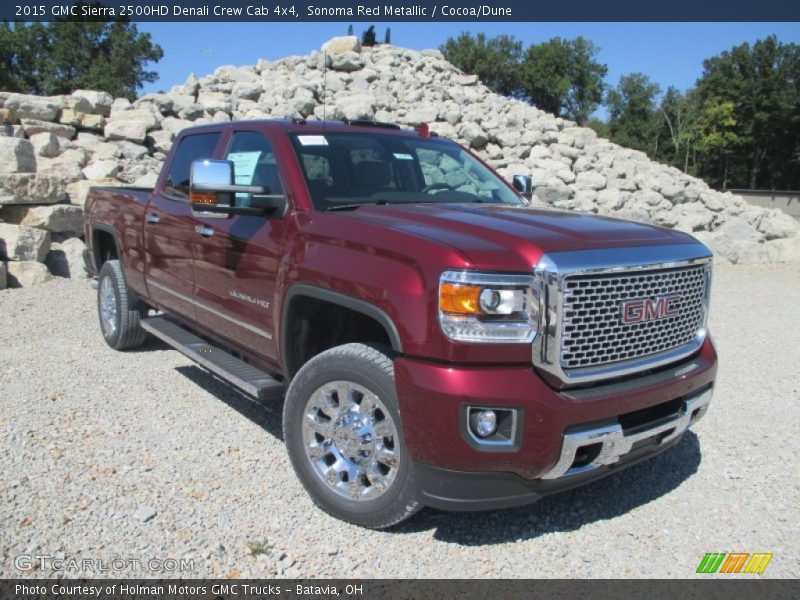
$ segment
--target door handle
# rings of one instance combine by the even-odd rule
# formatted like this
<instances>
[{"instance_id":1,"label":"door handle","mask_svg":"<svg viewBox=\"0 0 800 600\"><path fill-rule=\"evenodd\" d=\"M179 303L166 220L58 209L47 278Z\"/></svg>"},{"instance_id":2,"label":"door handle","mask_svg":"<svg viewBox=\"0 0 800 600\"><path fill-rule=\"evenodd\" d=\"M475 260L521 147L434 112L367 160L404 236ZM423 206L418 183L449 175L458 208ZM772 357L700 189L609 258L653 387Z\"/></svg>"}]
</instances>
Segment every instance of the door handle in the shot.
<instances>
[{"instance_id":1,"label":"door handle","mask_svg":"<svg viewBox=\"0 0 800 600\"><path fill-rule=\"evenodd\" d=\"M156 224L160 222L160 218L157 214L151 213L149 213L146 218L148 224Z\"/></svg>"},{"instance_id":2,"label":"door handle","mask_svg":"<svg viewBox=\"0 0 800 600\"><path fill-rule=\"evenodd\" d=\"M214 235L214 229L210 227L202 225L196 225L195 229L197 233L204 237L210 237Z\"/></svg>"}]
</instances>

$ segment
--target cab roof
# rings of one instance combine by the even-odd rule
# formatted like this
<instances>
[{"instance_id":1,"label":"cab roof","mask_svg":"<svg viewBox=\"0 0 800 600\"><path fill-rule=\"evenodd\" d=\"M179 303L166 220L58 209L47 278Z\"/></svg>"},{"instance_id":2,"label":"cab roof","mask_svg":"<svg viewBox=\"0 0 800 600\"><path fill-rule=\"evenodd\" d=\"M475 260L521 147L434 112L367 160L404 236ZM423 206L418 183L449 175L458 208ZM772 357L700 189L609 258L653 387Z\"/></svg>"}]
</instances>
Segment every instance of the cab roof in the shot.
<instances>
[{"instance_id":1,"label":"cab roof","mask_svg":"<svg viewBox=\"0 0 800 600\"><path fill-rule=\"evenodd\" d=\"M216 131L221 131L231 127L246 125L262 126L272 129L279 129L289 133L321 134L335 132L379 133L404 137L438 137L437 133L427 133L427 125L422 125L415 129L405 129L396 124L367 120L324 120L284 119L261 119L259 120L239 120L227 122L212 123L188 127L185 131L197 131L201 130Z\"/></svg>"}]
</instances>

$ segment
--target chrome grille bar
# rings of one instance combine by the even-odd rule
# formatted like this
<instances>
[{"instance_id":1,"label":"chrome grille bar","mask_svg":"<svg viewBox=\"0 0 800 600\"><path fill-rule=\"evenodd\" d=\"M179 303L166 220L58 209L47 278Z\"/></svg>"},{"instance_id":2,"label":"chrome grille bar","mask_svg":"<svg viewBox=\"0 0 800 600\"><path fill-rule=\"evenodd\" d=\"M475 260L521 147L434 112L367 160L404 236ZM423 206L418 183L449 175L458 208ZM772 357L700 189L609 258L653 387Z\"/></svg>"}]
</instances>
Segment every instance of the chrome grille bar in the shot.
<instances>
[{"instance_id":1,"label":"chrome grille bar","mask_svg":"<svg viewBox=\"0 0 800 600\"><path fill-rule=\"evenodd\" d=\"M704 324L706 278L704 265L693 265L688 267L633 273L621 273L610 275L575 276L564 278L561 365L566 370L602 365L657 354L691 343ZM645 301L667 298L674 299L669 306L674 315L627 324L623 323L621 307L639 304L638 311L644 311Z\"/></svg>"},{"instance_id":2,"label":"chrome grille bar","mask_svg":"<svg viewBox=\"0 0 800 600\"><path fill-rule=\"evenodd\" d=\"M620 377L674 362L694 353L704 342L711 268L711 252L703 245L697 242L686 244L554 253L544 256L534 269L543 333L533 343L533 362L536 367L550 374L564 386ZM621 316L623 302L648 299L651 308L664 298L670 298L670 314L636 323L622 323Z\"/></svg>"}]
</instances>

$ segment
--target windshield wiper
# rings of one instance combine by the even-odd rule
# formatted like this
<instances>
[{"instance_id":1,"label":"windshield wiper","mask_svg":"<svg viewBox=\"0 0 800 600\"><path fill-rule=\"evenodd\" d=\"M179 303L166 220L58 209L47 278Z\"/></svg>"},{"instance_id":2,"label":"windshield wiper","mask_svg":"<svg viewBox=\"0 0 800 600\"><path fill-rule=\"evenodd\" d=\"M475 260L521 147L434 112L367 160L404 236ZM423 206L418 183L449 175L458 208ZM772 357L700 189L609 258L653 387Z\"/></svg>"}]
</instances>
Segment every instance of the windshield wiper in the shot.
<instances>
[{"instance_id":1,"label":"windshield wiper","mask_svg":"<svg viewBox=\"0 0 800 600\"><path fill-rule=\"evenodd\" d=\"M380 200L382 201L356 203L340 204L328 206L325 210L328 211L353 210L363 206L370 205L385 205L389 203L384 200Z\"/></svg>"}]
</instances>

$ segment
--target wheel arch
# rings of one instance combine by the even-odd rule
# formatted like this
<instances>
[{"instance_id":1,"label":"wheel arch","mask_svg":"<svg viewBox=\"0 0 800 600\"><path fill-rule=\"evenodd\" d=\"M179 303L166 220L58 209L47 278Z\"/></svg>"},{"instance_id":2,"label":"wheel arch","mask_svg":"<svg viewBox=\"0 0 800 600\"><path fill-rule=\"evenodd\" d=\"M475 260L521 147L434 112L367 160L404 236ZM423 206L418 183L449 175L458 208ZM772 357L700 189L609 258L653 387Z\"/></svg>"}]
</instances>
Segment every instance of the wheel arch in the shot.
<instances>
[{"instance_id":1,"label":"wheel arch","mask_svg":"<svg viewBox=\"0 0 800 600\"><path fill-rule=\"evenodd\" d=\"M114 252L116 259L121 260L119 244L116 231L112 226L101 223L92 224L91 231L92 236L90 241L92 253L92 261L95 273L99 273L106 258L103 255L103 250L108 240L113 244Z\"/></svg>"},{"instance_id":2,"label":"wheel arch","mask_svg":"<svg viewBox=\"0 0 800 600\"><path fill-rule=\"evenodd\" d=\"M284 372L288 378L292 378L305 361L297 361L291 345L292 339L292 327L294 322L295 311L300 301L307 299L323 303L357 313L375 322L384 332L392 351L399 354L403 352L402 342L397 328L391 317L379 307L369 302L335 291L307 284L293 284L285 294L282 309L281 336L280 342L281 356L284 368Z\"/></svg>"}]
</instances>

